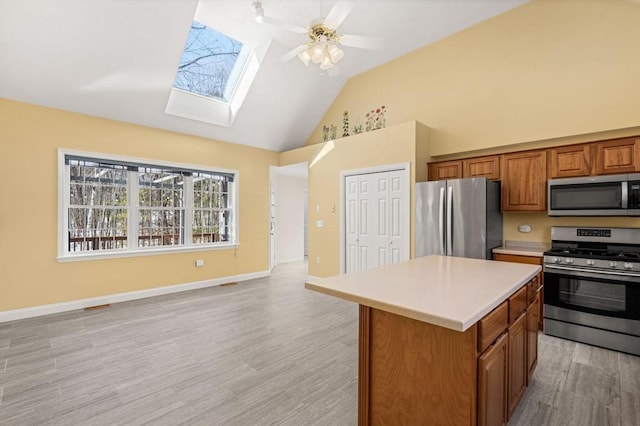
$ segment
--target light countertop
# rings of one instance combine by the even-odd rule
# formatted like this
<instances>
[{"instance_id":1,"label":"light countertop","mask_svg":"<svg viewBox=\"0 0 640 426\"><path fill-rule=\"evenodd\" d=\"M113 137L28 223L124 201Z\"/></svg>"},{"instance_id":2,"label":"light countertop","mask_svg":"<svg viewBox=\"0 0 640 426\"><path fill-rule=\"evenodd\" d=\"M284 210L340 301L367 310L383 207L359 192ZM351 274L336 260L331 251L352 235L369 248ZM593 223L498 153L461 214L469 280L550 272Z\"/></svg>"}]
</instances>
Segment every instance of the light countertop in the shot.
<instances>
[{"instance_id":1,"label":"light countertop","mask_svg":"<svg viewBox=\"0 0 640 426\"><path fill-rule=\"evenodd\" d=\"M433 255L370 270L324 278L313 278L306 283L305 288L392 313L459 331L465 331L506 299L541 270L541 266L516 263Z\"/></svg>"},{"instance_id":2,"label":"light countertop","mask_svg":"<svg viewBox=\"0 0 640 426\"><path fill-rule=\"evenodd\" d=\"M492 250L493 253L526 256L543 257L544 252L550 249L551 245L550 243L538 242L516 241L511 241L507 240L503 246L496 248Z\"/></svg>"}]
</instances>

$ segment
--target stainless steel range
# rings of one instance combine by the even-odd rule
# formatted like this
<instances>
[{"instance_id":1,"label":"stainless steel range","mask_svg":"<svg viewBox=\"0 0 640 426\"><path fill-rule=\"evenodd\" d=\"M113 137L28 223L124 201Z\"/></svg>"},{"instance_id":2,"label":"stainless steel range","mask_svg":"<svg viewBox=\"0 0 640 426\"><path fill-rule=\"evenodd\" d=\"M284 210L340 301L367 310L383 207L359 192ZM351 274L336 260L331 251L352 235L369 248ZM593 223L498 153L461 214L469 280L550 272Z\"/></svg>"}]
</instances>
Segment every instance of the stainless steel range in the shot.
<instances>
[{"instance_id":1,"label":"stainless steel range","mask_svg":"<svg viewBox=\"0 0 640 426\"><path fill-rule=\"evenodd\" d=\"M552 248L544 253L544 331L548 334L633 354L640 355L640 228L609 228L551 227Z\"/></svg>"}]
</instances>

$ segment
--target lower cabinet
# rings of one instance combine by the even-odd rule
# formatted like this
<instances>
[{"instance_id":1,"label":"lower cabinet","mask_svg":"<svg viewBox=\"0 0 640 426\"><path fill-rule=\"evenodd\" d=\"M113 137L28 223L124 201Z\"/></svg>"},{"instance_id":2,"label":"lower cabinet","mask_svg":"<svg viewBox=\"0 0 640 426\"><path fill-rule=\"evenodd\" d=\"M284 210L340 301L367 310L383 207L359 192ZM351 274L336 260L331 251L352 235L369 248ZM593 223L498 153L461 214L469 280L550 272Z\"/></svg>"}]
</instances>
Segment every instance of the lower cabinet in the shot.
<instances>
[{"instance_id":1,"label":"lower cabinet","mask_svg":"<svg viewBox=\"0 0 640 426\"><path fill-rule=\"evenodd\" d=\"M538 350L538 327L540 299L540 276L537 276L516 292L504 303L499 306L479 321L478 339L480 355L478 359L477 408L478 412L477 425L482 426L491 426L506 425L521 399L530 381L537 364Z\"/></svg>"},{"instance_id":2,"label":"lower cabinet","mask_svg":"<svg viewBox=\"0 0 640 426\"><path fill-rule=\"evenodd\" d=\"M481 426L507 425L508 349L508 337L505 332L479 357L478 364L478 425Z\"/></svg>"},{"instance_id":3,"label":"lower cabinet","mask_svg":"<svg viewBox=\"0 0 640 426\"><path fill-rule=\"evenodd\" d=\"M507 403L508 401L508 419L512 415L526 388L527 384L528 371L527 366L527 327L526 314L524 311L508 329L508 349L509 359L508 390ZM536 333L537 331L537 323L536 325Z\"/></svg>"}]
</instances>

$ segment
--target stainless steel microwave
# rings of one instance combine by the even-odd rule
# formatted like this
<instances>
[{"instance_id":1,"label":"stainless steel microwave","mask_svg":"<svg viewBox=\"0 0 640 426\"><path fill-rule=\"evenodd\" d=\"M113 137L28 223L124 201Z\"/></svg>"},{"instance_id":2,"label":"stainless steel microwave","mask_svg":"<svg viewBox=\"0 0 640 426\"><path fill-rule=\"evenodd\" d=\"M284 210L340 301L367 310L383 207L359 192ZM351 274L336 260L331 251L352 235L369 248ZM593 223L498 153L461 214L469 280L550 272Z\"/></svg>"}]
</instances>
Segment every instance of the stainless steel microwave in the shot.
<instances>
[{"instance_id":1,"label":"stainless steel microwave","mask_svg":"<svg viewBox=\"0 0 640 426\"><path fill-rule=\"evenodd\" d=\"M548 180L548 215L553 216L640 216L640 173L636 174L627 174L554 179Z\"/></svg>"}]
</instances>

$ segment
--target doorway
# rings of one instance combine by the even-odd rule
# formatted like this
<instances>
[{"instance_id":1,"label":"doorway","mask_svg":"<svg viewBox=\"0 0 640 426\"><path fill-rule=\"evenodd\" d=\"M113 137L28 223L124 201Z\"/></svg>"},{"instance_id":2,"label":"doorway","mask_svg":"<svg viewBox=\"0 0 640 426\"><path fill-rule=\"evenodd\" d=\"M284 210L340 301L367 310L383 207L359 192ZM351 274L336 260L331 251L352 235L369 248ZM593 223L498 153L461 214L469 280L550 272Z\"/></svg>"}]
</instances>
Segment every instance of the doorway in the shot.
<instances>
[{"instance_id":1,"label":"doorway","mask_svg":"<svg viewBox=\"0 0 640 426\"><path fill-rule=\"evenodd\" d=\"M304 162L280 167L271 167L272 204L270 222L270 258L271 270L278 264L305 260L307 243L306 233L307 227L307 214L306 210L308 181L308 163Z\"/></svg>"}]
</instances>

